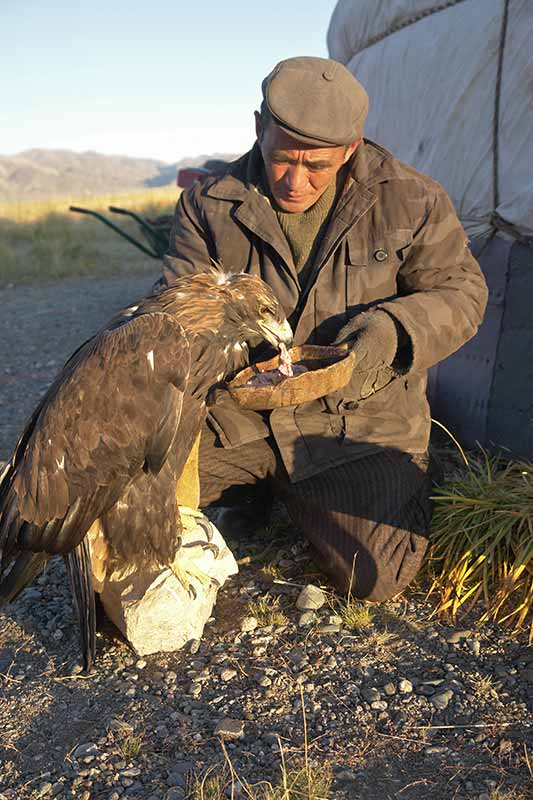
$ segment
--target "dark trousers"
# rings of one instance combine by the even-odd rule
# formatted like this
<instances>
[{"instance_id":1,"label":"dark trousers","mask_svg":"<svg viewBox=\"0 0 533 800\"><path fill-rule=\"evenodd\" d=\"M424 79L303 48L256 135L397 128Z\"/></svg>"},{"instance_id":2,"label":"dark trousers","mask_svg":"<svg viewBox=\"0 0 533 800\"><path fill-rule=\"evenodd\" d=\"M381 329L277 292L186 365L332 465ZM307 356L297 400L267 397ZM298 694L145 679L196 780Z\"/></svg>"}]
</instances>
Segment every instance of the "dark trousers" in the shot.
<instances>
[{"instance_id":1,"label":"dark trousers","mask_svg":"<svg viewBox=\"0 0 533 800\"><path fill-rule=\"evenodd\" d=\"M204 426L200 448L201 507L213 505L231 506L243 503L266 503L272 494L282 499L292 520L310 541L318 553L317 562L340 591L373 601L383 601L403 590L413 578L420 567L427 545L432 510L430 501L431 487L427 457L414 456L395 450L384 449L367 457L333 468L297 483L290 482L274 442L269 438L231 449L223 448L209 426Z\"/></svg>"}]
</instances>

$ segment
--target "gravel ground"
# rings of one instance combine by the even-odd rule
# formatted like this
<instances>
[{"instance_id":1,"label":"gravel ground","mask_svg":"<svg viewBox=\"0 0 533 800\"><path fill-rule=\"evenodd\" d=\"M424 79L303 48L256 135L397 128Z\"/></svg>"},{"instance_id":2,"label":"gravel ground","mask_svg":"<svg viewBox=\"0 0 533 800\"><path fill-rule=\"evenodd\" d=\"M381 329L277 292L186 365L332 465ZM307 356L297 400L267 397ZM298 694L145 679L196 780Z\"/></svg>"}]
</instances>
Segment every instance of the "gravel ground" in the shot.
<instances>
[{"instance_id":1,"label":"gravel ground","mask_svg":"<svg viewBox=\"0 0 533 800\"><path fill-rule=\"evenodd\" d=\"M304 542L278 511L276 525L253 540L229 542L237 558L256 555L223 589L202 640L187 651L138 659L105 620L99 634L96 672L88 676L79 673L77 632L62 562L54 559L42 576L13 605L0 612L0 799L49 798L184 800L189 777L223 762L221 739L237 771L248 781L279 780L280 742L286 759L301 763L304 727L301 697L305 706L310 764L322 771L329 766L333 775L332 800L443 799L516 800L532 796L533 742L532 729L533 655L525 640L512 640L499 625L476 629L475 619L463 618L458 629L430 618L431 608L414 588L406 598L369 608L374 618L363 631L349 626L338 598L318 590L309 604L298 599L303 586L321 581ZM67 355L119 307L147 289L146 277L115 281L80 280L42 288L14 288L0 292L3 312L0 327L4 347L0 382L0 458L8 456L25 419Z\"/></svg>"}]
</instances>

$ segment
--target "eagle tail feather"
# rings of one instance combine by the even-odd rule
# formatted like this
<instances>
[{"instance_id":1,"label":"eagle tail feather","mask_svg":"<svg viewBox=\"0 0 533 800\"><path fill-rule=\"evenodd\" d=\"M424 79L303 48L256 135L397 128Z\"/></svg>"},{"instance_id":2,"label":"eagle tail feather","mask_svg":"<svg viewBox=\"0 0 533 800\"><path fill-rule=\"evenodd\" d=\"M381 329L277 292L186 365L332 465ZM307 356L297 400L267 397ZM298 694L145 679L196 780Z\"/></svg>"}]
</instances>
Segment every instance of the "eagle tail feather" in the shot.
<instances>
[{"instance_id":1,"label":"eagle tail feather","mask_svg":"<svg viewBox=\"0 0 533 800\"><path fill-rule=\"evenodd\" d=\"M93 588L89 544L85 537L77 547L64 556L65 563L71 589L74 599L79 622L81 647L84 661L84 671L90 671L94 660L96 648L96 616L95 597Z\"/></svg>"},{"instance_id":2,"label":"eagle tail feather","mask_svg":"<svg viewBox=\"0 0 533 800\"><path fill-rule=\"evenodd\" d=\"M10 570L0 583L0 607L13 601L34 579L42 570L50 557L49 553L38 552L38 553L26 551L20 554L12 565Z\"/></svg>"}]
</instances>

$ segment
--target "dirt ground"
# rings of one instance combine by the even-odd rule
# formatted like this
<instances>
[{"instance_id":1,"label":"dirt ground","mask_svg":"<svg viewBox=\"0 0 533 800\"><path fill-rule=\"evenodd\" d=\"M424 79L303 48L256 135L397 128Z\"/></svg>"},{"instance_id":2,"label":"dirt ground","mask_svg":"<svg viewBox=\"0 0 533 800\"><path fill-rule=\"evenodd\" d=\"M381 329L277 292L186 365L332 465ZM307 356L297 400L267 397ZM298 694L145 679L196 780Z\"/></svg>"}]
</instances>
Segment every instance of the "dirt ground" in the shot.
<instances>
[{"instance_id":1,"label":"dirt ground","mask_svg":"<svg viewBox=\"0 0 533 800\"><path fill-rule=\"evenodd\" d=\"M431 617L431 606L416 587L407 597L372 609L373 619L367 629L349 628L338 600L327 593L328 603L304 624L294 602L303 584L322 582L297 531L284 527L264 531L263 540L230 543L238 558L261 551L274 536L276 542L267 560L253 562L221 590L214 616L197 651L137 658L106 624L98 640L97 671L88 677L77 672L78 647L77 632L62 563L57 561L11 606L0 611L0 800L48 797L117 800L122 797L169 800L188 798L187 778L223 761L216 725L226 717L242 725L244 731L226 745L238 772L251 782L279 775L280 741L289 760L302 754L303 728L301 697L306 710L310 761L317 770L332 769L331 800L448 800L523 800L532 796L533 742L532 730L533 654L524 639L513 640L499 625L476 629L476 617L461 620L459 629ZM8 458L28 415L68 355L117 309L147 291L152 278L144 276L107 280L79 279L41 287L27 286L1 290L0 460ZM257 602L282 614L272 622L255 611L257 627L243 630Z\"/></svg>"}]
</instances>

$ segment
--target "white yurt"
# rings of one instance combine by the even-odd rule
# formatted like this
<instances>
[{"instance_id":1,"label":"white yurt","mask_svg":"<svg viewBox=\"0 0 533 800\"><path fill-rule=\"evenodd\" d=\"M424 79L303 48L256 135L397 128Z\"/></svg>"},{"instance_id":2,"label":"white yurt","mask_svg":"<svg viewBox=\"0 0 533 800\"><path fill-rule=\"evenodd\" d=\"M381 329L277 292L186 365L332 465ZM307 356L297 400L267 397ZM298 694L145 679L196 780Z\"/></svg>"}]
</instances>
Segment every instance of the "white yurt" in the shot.
<instances>
[{"instance_id":1,"label":"white yurt","mask_svg":"<svg viewBox=\"0 0 533 800\"><path fill-rule=\"evenodd\" d=\"M328 30L329 56L345 64L365 87L370 95L370 111L365 136L386 147L397 157L437 179L451 196L489 285L490 297L485 319L476 337L431 371L428 391L434 417L449 427L467 447L477 441L490 448L505 448L515 456L533 457L533 0L450 0L436 3L429 0L338 0Z\"/></svg>"}]
</instances>

